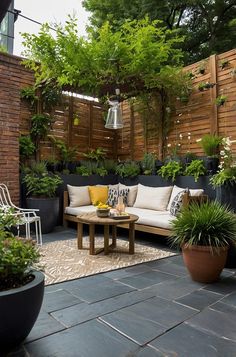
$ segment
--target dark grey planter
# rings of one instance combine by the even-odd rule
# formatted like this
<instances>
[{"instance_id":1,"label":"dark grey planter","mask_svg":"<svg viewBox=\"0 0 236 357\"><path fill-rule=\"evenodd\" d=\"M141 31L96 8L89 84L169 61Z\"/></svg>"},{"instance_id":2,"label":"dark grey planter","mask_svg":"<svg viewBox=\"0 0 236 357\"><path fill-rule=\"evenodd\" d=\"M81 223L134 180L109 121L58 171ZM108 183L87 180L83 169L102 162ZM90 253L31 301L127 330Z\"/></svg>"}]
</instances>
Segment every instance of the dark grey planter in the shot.
<instances>
[{"instance_id":1,"label":"dark grey planter","mask_svg":"<svg viewBox=\"0 0 236 357\"><path fill-rule=\"evenodd\" d=\"M44 277L43 273L36 271L32 273L35 277L33 281L19 288L4 291L0 292L0 348L1 348L0 352L7 351L20 344L29 334L37 318L41 308L44 292Z\"/></svg>"},{"instance_id":2,"label":"dark grey planter","mask_svg":"<svg viewBox=\"0 0 236 357\"><path fill-rule=\"evenodd\" d=\"M222 204L228 205L228 206L236 212L236 185L225 185L217 187L216 188L216 199Z\"/></svg>"},{"instance_id":3,"label":"dark grey planter","mask_svg":"<svg viewBox=\"0 0 236 357\"><path fill-rule=\"evenodd\" d=\"M39 198L34 197L30 198L26 199L27 208L34 209L39 209L39 213L37 213L40 217L41 219L42 231L43 234L52 232L58 222L59 212L59 197L47 198Z\"/></svg>"}]
</instances>

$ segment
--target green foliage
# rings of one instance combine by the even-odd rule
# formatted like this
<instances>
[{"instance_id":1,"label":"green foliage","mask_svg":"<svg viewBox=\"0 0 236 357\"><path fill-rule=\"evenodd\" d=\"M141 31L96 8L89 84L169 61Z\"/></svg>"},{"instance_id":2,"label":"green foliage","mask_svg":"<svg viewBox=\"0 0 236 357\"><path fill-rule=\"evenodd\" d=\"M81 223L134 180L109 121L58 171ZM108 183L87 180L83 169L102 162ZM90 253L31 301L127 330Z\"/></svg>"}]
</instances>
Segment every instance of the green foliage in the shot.
<instances>
[{"instance_id":1,"label":"green foliage","mask_svg":"<svg viewBox=\"0 0 236 357\"><path fill-rule=\"evenodd\" d=\"M88 176L92 175L92 173L91 169L83 165L80 165L82 166L76 167L76 174L78 174L82 176Z\"/></svg>"},{"instance_id":2,"label":"green foliage","mask_svg":"<svg viewBox=\"0 0 236 357\"><path fill-rule=\"evenodd\" d=\"M96 148L98 149L92 149L88 151L89 152L83 154L87 159L92 160L99 161L104 159L106 155L107 150L100 147Z\"/></svg>"},{"instance_id":3,"label":"green foliage","mask_svg":"<svg viewBox=\"0 0 236 357\"><path fill-rule=\"evenodd\" d=\"M182 166L180 162L174 161L169 161L169 162L161 167L157 172L157 174L161 175L163 179L171 179L173 183L175 181L176 177L182 173Z\"/></svg>"},{"instance_id":4,"label":"green foliage","mask_svg":"<svg viewBox=\"0 0 236 357\"><path fill-rule=\"evenodd\" d=\"M117 165L117 164L114 160L110 159L105 159L103 162L103 166L105 170L107 170L108 173L115 173Z\"/></svg>"},{"instance_id":5,"label":"green foliage","mask_svg":"<svg viewBox=\"0 0 236 357\"><path fill-rule=\"evenodd\" d=\"M156 158L155 154L151 153L145 153L141 162L142 172L143 170L144 175L150 175L154 172L155 168L155 164Z\"/></svg>"},{"instance_id":6,"label":"green foliage","mask_svg":"<svg viewBox=\"0 0 236 357\"><path fill-rule=\"evenodd\" d=\"M33 162L31 165L30 169L32 174L39 175L46 175L47 173L47 163L45 161L42 161L38 162Z\"/></svg>"},{"instance_id":7,"label":"green foliage","mask_svg":"<svg viewBox=\"0 0 236 357\"><path fill-rule=\"evenodd\" d=\"M26 158L28 158L34 154L35 150L36 149L34 144L30 136L20 136L19 138L20 156Z\"/></svg>"},{"instance_id":8,"label":"green foliage","mask_svg":"<svg viewBox=\"0 0 236 357\"><path fill-rule=\"evenodd\" d=\"M48 24L43 25L39 35L23 34L26 51L25 55L30 59L24 63L35 72L37 83L53 79L58 86L69 85L80 88L84 94L99 95L104 84L125 83L132 78L132 91L143 82L145 90L159 86L158 74L168 65L176 67L181 65L182 53L176 47L184 39L179 37L177 33L159 26L159 21L152 22L147 18L140 20L126 21L115 34L109 23L104 23L95 37L90 32L87 40L82 37L78 37L76 19L69 18L64 28L60 25L56 25L56 37L50 35ZM129 93L123 91L124 95Z\"/></svg>"},{"instance_id":9,"label":"green foliage","mask_svg":"<svg viewBox=\"0 0 236 357\"><path fill-rule=\"evenodd\" d=\"M220 106L224 105L225 101L226 103L227 97L228 96L222 95L218 96L215 100L215 102L217 106Z\"/></svg>"},{"instance_id":10,"label":"green foliage","mask_svg":"<svg viewBox=\"0 0 236 357\"><path fill-rule=\"evenodd\" d=\"M57 105L61 103L62 93L61 89L54 85L49 84L47 85L42 86L41 90L44 109L51 109Z\"/></svg>"},{"instance_id":11,"label":"green foliage","mask_svg":"<svg viewBox=\"0 0 236 357\"><path fill-rule=\"evenodd\" d=\"M211 185L215 188L219 186L226 185L234 185L236 182L236 167L229 167L220 171L211 177L210 180Z\"/></svg>"},{"instance_id":12,"label":"green foliage","mask_svg":"<svg viewBox=\"0 0 236 357\"><path fill-rule=\"evenodd\" d=\"M98 167L95 171L95 173L102 177L103 177L108 174L108 171L103 167Z\"/></svg>"},{"instance_id":13,"label":"green foliage","mask_svg":"<svg viewBox=\"0 0 236 357\"><path fill-rule=\"evenodd\" d=\"M35 87L33 86L27 86L29 87L25 87L20 90L20 95L21 99L25 99L25 100L29 101L29 102L32 108L35 105L38 100L38 97L35 92Z\"/></svg>"},{"instance_id":14,"label":"green foliage","mask_svg":"<svg viewBox=\"0 0 236 357\"><path fill-rule=\"evenodd\" d=\"M22 285L27 282L26 278L30 275L32 268L37 267L36 265L39 259L39 253L35 245L32 240L28 239L23 239L15 237L13 235L10 231L11 227L16 225L20 222L21 218L15 211L13 208L8 208L0 208L0 291L6 290L18 287Z\"/></svg>"},{"instance_id":15,"label":"green foliage","mask_svg":"<svg viewBox=\"0 0 236 357\"><path fill-rule=\"evenodd\" d=\"M220 137L216 135L207 134L203 136L200 142L200 144L202 147L205 154L209 157L218 157L219 151L219 147L222 142L222 137Z\"/></svg>"},{"instance_id":16,"label":"green foliage","mask_svg":"<svg viewBox=\"0 0 236 357\"><path fill-rule=\"evenodd\" d=\"M199 176L207 174L206 173L206 168L205 168L203 160L199 160L197 159L195 160L194 160L185 168L184 175L191 176L195 177L194 178L194 181L197 182L199 178Z\"/></svg>"},{"instance_id":17,"label":"green foliage","mask_svg":"<svg viewBox=\"0 0 236 357\"><path fill-rule=\"evenodd\" d=\"M48 132L50 128L51 123L51 119L50 116L43 114L36 114L32 116L31 121L31 136L37 140L39 140L44 139Z\"/></svg>"},{"instance_id":18,"label":"green foliage","mask_svg":"<svg viewBox=\"0 0 236 357\"><path fill-rule=\"evenodd\" d=\"M201 82L198 86L199 91L204 91L205 89L209 89L214 87L215 85L215 83L205 82Z\"/></svg>"},{"instance_id":19,"label":"green foliage","mask_svg":"<svg viewBox=\"0 0 236 357\"><path fill-rule=\"evenodd\" d=\"M180 34L185 36L185 42L179 45L185 52L185 57L186 63L193 63L209 56L214 53L222 53L235 47L236 33L236 12L234 0L226 1L222 0L214 1L205 1L181 0L175 1L165 0L161 1L151 0L131 0L127 1L113 0L83 0L84 7L91 13L91 23L96 33L96 29L101 27L104 22L108 20L111 24L114 30L117 31L126 19L141 19L148 15L151 20L159 19L163 21L159 26L167 27L169 29L176 29Z\"/></svg>"},{"instance_id":20,"label":"green foliage","mask_svg":"<svg viewBox=\"0 0 236 357\"><path fill-rule=\"evenodd\" d=\"M184 243L190 246L194 245L211 246L213 251L218 247L227 246L231 242L236 244L236 217L233 212L216 201L209 201L200 205L195 203L185 207L172 223L173 235L169 238L172 244L181 248Z\"/></svg>"},{"instance_id":21,"label":"green foliage","mask_svg":"<svg viewBox=\"0 0 236 357\"><path fill-rule=\"evenodd\" d=\"M29 173L31 174L26 174L24 178L23 177L23 181L26 185L27 195L29 195L35 197L54 197L56 194L56 190L61 183L63 182L59 176L58 175L48 174L37 175L33 173Z\"/></svg>"},{"instance_id":22,"label":"green foliage","mask_svg":"<svg viewBox=\"0 0 236 357\"><path fill-rule=\"evenodd\" d=\"M69 147L64 141L59 139L55 139L55 137L51 136L50 137L50 138L55 146L55 147L59 149L60 157L64 164L67 163L75 161L77 157L78 151L76 147Z\"/></svg>"},{"instance_id":23,"label":"green foliage","mask_svg":"<svg viewBox=\"0 0 236 357\"><path fill-rule=\"evenodd\" d=\"M27 277L29 277L31 272L33 268L38 268L38 264L40 255L38 250L32 240L19 238L12 235L8 235L3 231L0 230L0 291L5 290L16 288L28 282Z\"/></svg>"},{"instance_id":24,"label":"green foliage","mask_svg":"<svg viewBox=\"0 0 236 357\"><path fill-rule=\"evenodd\" d=\"M128 161L121 163L117 165L116 172L116 174L122 177L135 177L140 174L140 168L138 164L136 162L132 161Z\"/></svg>"}]
</instances>

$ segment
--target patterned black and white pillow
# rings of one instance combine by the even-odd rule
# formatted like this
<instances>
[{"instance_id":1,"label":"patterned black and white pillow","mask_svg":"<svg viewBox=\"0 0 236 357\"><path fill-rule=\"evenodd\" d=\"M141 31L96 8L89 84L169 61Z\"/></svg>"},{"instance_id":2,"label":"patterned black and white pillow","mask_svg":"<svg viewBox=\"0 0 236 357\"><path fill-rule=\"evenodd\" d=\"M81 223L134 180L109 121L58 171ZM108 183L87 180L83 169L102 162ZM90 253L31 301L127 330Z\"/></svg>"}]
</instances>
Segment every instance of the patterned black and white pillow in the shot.
<instances>
[{"instance_id":1,"label":"patterned black and white pillow","mask_svg":"<svg viewBox=\"0 0 236 357\"><path fill-rule=\"evenodd\" d=\"M112 207L115 207L116 203L117 205L119 193L118 189L110 188L109 187L108 193L108 197L107 204Z\"/></svg>"},{"instance_id":2,"label":"patterned black and white pillow","mask_svg":"<svg viewBox=\"0 0 236 357\"><path fill-rule=\"evenodd\" d=\"M177 216L177 214L181 211L183 204L183 198L184 194L188 192L188 189L186 189L184 190L179 192L174 198L171 204L170 210L170 214L173 216Z\"/></svg>"},{"instance_id":3,"label":"patterned black and white pillow","mask_svg":"<svg viewBox=\"0 0 236 357\"><path fill-rule=\"evenodd\" d=\"M128 200L129 188L124 188L126 189L120 189L119 192L119 196L122 196L123 197L123 201L126 207L128 204Z\"/></svg>"}]
</instances>

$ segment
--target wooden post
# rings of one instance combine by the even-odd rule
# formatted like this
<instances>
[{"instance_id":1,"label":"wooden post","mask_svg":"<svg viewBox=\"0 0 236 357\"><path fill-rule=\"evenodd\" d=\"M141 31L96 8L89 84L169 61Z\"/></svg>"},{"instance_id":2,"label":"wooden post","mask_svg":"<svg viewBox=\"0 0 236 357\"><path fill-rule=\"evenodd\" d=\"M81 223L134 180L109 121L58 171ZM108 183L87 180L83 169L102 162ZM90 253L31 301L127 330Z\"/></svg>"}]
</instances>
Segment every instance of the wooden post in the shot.
<instances>
[{"instance_id":1,"label":"wooden post","mask_svg":"<svg viewBox=\"0 0 236 357\"><path fill-rule=\"evenodd\" d=\"M210 133L213 134L218 135L219 131L218 120L218 108L215 102L215 100L217 97L218 93L217 74L217 55L213 55L209 57L209 68L211 77L210 78L210 82L213 83L217 83L214 87L210 89L211 103L210 125Z\"/></svg>"},{"instance_id":2,"label":"wooden post","mask_svg":"<svg viewBox=\"0 0 236 357\"><path fill-rule=\"evenodd\" d=\"M130 152L131 160L134 160L134 137L135 133L134 128L134 108L132 103L130 106Z\"/></svg>"},{"instance_id":3,"label":"wooden post","mask_svg":"<svg viewBox=\"0 0 236 357\"><path fill-rule=\"evenodd\" d=\"M67 127L68 128L67 143L67 144L69 148L72 142L72 129L73 113L74 100L73 96L70 96L69 103L69 115Z\"/></svg>"},{"instance_id":4,"label":"wooden post","mask_svg":"<svg viewBox=\"0 0 236 357\"><path fill-rule=\"evenodd\" d=\"M88 128L88 148L92 148L93 132L93 128L92 111L92 103L90 103L88 104L89 108L88 123L89 127Z\"/></svg>"}]
</instances>

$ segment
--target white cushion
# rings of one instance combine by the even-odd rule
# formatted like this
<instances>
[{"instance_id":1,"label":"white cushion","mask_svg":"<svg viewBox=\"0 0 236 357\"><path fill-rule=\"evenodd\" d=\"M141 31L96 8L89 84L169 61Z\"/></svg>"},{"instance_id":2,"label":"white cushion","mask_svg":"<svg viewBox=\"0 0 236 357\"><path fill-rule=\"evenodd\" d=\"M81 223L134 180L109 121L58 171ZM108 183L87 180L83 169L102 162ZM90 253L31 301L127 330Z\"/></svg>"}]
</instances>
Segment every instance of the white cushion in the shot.
<instances>
[{"instance_id":1,"label":"white cushion","mask_svg":"<svg viewBox=\"0 0 236 357\"><path fill-rule=\"evenodd\" d=\"M134 204L134 207L163 211L167 209L167 207L172 190L172 186L164 187L153 187L145 186L141 184L138 184L137 198Z\"/></svg>"},{"instance_id":2,"label":"white cushion","mask_svg":"<svg viewBox=\"0 0 236 357\"><path fill-rule=\"evenodd\" d=\"M189 189L189 192L190 196L199 196L203 194L204 192L204 190L202 189Z\"/></svg>"},{"instance_id":3,"label":"white cushion","mask_svg":"<svg viewBox=\"0 0 236 357\"><path fill-rule=\"evenodd\" d=\"M91 205L85 205L87 206L73 207L67 207L65 208L65 212L66 214L70 214L76 216L80 214L88 213L93 212L96 210L95 206Z\"/></svg>"},{"instance_id":4,"label":"white cushion","mask_svg":"<svg viewBox=\"0 0 236 357\"><path fill-rule=\"evenodd\" d=\"M119 190L124 189L129 189L129 191L127 201L128 206L133 206L136 199L138 187L138 185L131 186L127 186L120 183L119 184Z\"/></svg>"},{"instance_id":5,"label":"white cushion","mask_svg":"<svg viewBox=\"0 0 236 357\"><path fill-rule=\"evenodd\" d=\"M75 207L89 205L91 204L91 201L89 193L88 186L75 186L67 185L67 187L69 195L70 203L70 207Z\"/></svg>"},{"instance_id":6,"label":"white cushion","mask_svg":"<svg viewBox=\"0 0 236 357\"><path fill-rule=\"evenodd\" d=\"M147 209L132 207L127 207L126 210L127 213L136 215L140 218L134 223L141 224L156 227L167 229L171 229L172 228L171 223L176 217L171 215L169 211L159 211Z\"/></svg>"},{"instance_id":7,"label":"white cushion","mask_svg":"<svg viewBox=\"0 0 236 357\"><path fill-rule=\"evenodd\" d=\"M171 205L174 199L178 194L179 193L184 190L186 189L184 188L179 187L175 185L174 185L170 198L167 208L167 210L170 210Z\"/></svg>"}]
</instances>

